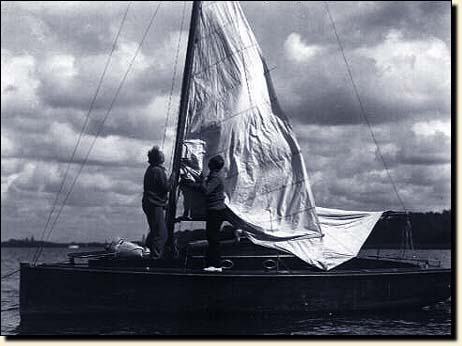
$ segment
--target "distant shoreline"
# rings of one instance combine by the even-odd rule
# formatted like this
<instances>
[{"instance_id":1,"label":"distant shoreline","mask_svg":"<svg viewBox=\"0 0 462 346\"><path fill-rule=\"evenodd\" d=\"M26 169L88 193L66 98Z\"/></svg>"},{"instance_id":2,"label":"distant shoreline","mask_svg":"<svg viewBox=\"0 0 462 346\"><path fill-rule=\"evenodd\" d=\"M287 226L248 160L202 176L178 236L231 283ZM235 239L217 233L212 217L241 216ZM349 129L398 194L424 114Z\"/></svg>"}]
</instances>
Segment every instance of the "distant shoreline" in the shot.
<instances>
[{"instance_id":1,"label":"distant shoreline","mask_svg":"<svg viewBox=\"0 0 462 346\"><path fill-rule=\"evenodd\" d=\"M1 248L34 248L38 247L51 248L73 247L77 248L98 247L105 247L108 243L93 243L95 242L89 243L59 243L27 242L22 242L20 241L16 242L12 242L6 241L8 242L1 242Z\"/></svg>"}]
</instances>

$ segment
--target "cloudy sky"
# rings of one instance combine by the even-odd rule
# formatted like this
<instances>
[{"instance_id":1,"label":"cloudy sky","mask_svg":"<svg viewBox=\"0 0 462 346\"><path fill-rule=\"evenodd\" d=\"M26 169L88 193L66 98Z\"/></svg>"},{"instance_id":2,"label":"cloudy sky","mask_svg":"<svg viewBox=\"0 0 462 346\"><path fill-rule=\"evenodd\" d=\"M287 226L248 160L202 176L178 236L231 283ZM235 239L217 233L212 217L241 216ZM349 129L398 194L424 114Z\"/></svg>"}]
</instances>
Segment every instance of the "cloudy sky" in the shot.
<instances>
[{"instance_id":1,"label":"cloudy sky","mask_svg":"<svg viewBox=\"0 0 462 346\"><path fill-rule=\"evenodd\" d=\"M1 240L33 236L39 238L63 178L128 2L14 2L2 1L1 10ZM439 211L450 207L451 147L450 95L451 61L450 2L434 1L410 2L329 2L331 10L365 108L384 157L407 209L418 211ZM401 209L368 129L361 120L359 107L323 2L242 1L242 6L270 67L280 103L289 116L303 151L317 205L354 210ZM190 2L163 2L112 110L51 236L51 240L103 241L118 236L140 239L147 226L140 204L147 149L154 144L160 144L166 132L165 150L170 152L174 121L178 108L179 88L191 6ZM115 92L128 67L158 2L132 2L98 97L65 185L63 199L100 126ZM174 91L170 97L176 49L180 41L181 51ZM183 30L181 26L183 8L186 14Z\"/></svg>"}]
</instances>

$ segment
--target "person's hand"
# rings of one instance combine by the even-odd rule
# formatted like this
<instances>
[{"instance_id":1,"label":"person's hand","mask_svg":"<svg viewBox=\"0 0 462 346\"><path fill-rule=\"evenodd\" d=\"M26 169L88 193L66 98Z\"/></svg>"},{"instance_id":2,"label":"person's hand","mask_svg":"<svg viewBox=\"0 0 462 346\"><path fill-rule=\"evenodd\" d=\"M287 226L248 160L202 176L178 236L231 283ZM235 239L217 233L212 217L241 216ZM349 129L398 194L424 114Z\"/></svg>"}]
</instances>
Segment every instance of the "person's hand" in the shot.
<instances>
[{"instance_id":1,"label":"person's hand","mask_svg":"<svg viewBox=\"0 0 462 346\"><path fill-rule=\"evenodd\" d=\"M180 167L182 168L187 166L187 159L183 158L180 160Z\"/></svg>"},{"instance_id":2,"label":"person's hand","mask_svg":"<svg viewBox=\"0 0 462 346\"><path fill-rule=\"evenodd\" d=\"M240 239L243 234L243 231L240 229L233 229L234 240L236 244L237 243L240 242Z\"/></svg>"}]
</instances>

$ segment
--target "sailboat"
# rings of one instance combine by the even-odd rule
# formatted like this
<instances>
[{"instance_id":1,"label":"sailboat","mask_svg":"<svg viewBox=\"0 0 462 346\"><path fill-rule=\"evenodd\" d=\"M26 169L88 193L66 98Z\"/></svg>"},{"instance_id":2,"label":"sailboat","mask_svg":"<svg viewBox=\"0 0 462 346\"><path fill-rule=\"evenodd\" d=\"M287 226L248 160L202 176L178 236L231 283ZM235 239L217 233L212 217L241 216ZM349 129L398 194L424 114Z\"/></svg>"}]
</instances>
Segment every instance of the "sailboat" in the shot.
<instances>
[{"instance_id":1,"label":"sailboat","mask_svg":"<svg viewBox=\"0 0 462 346\"><path fill-rule=\"evenodd\" d=\"M448 299L451 293L451 269L426 267L418 264L384 259L358 258L358 253L377 222L388 214L381 212L349 211L316 207L302 154L288 119L278 103L268 69L255 37L238 2L193 1L172 168L173 182L167 213L170 258L158 260L143 256L125 257L106 251L73 253L69 255L69 261L64 263L20 264L20 312L22 320L40 318L45 315L93 316L98 315L131 315L169 313L179 314L220 312L271 313L301 312L305 313L404 308L418 308ZM182 220L177 211L180 176L186 152L195 152L202 162L219 153L226 161L224 172L226 203L240 225L242 239L230 239L223 241L223 273L204 272L204 242L191 242L179 253L174 253L175 229ZM192 215L197 220L201 220L201 215Z\"/></svg>"}]
</instances>

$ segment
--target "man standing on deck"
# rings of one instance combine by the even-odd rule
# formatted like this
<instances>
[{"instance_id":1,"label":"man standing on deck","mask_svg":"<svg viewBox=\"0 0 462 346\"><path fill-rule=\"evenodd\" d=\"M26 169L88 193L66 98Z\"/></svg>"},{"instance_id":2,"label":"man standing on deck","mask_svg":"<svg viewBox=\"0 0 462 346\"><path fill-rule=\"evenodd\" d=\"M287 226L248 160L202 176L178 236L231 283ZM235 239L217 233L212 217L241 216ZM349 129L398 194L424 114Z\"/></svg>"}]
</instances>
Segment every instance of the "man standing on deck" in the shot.
<instances>
[{"instance_id":1,"label":"man standing on deck","mask_svg":"<svg viewBox=\"0 0 462 346\"><path fill-rule=\"evenodd\" d=\"M170 187L170 183L167 177L166 170L163 165L165 158L163 153L158 146L154 146L148 153L148 158L149 166L146 171L144 177L144 190L142 202L142 206L143 210L146 215L150 230L146 240L145 244L150 250L152 258L161 258L164 252L164 248L167 238L167 230L164 210L167 205L168 194Z\"/></svg>"},{"instance_id":2,"label":"man standing on deck","mask_svg":"<svg viewBox=\"0 0 462 346\"><path fill-rule=\"evenodd\" d=\"M224 165L224 160L221 154L213 157L209 160L208 165L210 172L206 180L202 181L201 188L205 195L207 208L206 233L208 243L207 256L207 267L203 270L211 272L221 272L222 270L221 266L220 245L219 233L222 223L227 219L228 211L229 211L224 202L225 198L224 193L224 184L220 172Z\"/></svg>"}]
</instances>

